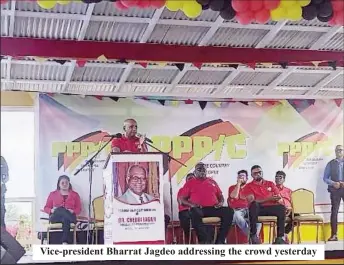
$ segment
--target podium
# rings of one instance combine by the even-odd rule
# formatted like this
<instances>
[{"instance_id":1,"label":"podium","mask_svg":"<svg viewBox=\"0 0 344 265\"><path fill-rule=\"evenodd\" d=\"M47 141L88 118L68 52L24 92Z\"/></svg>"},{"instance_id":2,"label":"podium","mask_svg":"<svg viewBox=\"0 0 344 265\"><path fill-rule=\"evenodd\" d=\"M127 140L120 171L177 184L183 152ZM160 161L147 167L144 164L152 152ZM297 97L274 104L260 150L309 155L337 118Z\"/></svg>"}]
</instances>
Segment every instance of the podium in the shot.
<instances>
[{"instance_id":1,"label":"podium","mask_svg":"<svg viewBox=\"0 0 344 265\"><path fill-rule=\"evenodd\" d=\"M163 181L163 154L159 153L115 153L110 156L103 172L104 194L104 244L165 244L164 218Z\"/></svg>"}]
</instances>

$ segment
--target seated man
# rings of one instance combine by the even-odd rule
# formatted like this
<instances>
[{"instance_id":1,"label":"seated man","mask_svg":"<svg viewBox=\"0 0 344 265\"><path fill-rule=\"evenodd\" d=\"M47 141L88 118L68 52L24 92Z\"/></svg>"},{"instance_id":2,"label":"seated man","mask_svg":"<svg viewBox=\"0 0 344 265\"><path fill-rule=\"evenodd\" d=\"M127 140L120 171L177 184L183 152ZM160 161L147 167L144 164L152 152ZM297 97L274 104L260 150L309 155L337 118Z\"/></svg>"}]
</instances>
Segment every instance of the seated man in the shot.
<instances>
[{"instance_id":1,"label":"seated man","mask_svg":"<svg viewBox=\"0 0 344 265\"><path fill-rule=\"evenodd\" d=\"M237 174L237 184L229 187L228 192L228 199L227 201L229 206L234 210L234 214L233 221L248 238L249 234L249 225L247 221L248 215L249 217L248 210L248 201L242 197L241 193L247 182L248 178L248 172L245 170L240 170ZM257 235L259 235L262 225L261 223L257 223Z\"/></svg>"},{"instance_id":2,"label":"seated man","mask_svg":"<svg viewBox=\"0 0 344 265\"><path fill-rule=\"evenodd\" d=\"M251 174L254 180L246 185L243 191L243 195L248 201L250 203L249 208L250 234L251 244L261 244L259 237L257 235L257 225L259 216L277 216L277 237L274 244L286 244L283 238L285 233L285 208L282 204L281 198L279 194L279 191L274 183L263 179L263 172L260 166L256 165L251 168Z\"/></svg>"},{"instance_id":3,"label":"seated man","mask_svg":"<svg viewBox=\"0 0 344 265\"><path fill-rule=\"evenodd\" d=\"M233 218L233 210L227 207L223 207L224 198L220 189L216 182L212 179L206 176L207 171L205 166L203 163L199 163L195 166L195 170L194 172L195 178L190 180L185 184L183 194L180 199L183 205L190 207L191 218L192 220L192 225L195 229L200 243L205 244L213 243L211 239L208 236L205 226L202 221L202 217L219 217L221 220L221 225L215 244L224 244Z\"/></svg>"},{"instance_id":4,"label":"seated man","mask_svg":"<svg viewBox=\"0 0 344 265\"><path fill-rule=\"evenodd\" d=\"M292 190L288 188L283 185L285 181L286 176L285 172L281 171L277 171L275 177L275 181L276 185L279 190L281 198L282 198L282 202L286 209L286 217L292 219L292 211L291 196ZM286 224L285 229L285 242L289 242L287 235L291 232L292 228L292 222L290 222Z\"/></svg>"}]
</instances>

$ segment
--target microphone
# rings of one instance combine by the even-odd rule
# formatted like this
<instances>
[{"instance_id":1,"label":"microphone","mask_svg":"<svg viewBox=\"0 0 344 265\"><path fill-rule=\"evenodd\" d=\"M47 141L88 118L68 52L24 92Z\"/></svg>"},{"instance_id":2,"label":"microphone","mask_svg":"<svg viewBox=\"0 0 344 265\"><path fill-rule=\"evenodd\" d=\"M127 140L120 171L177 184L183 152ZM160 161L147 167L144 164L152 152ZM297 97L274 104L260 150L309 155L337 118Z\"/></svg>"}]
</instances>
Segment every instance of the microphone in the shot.
<instances>
[{"instance_id":1,"label":"microphone","mask_svg":"<svg viewBox=\"0 0 344 265\"><path fill-rule=\"evenodd\" d=\"M120 133L116 133L118 134L114 134L106 135L105 137L121 138L122 138L122 134Z\"/></svg>"},{"instance_id":2,"label":"microphone","mask_svg":"<svg viewBox=\"0 0 344 265\"><path fill-rule=\"evenodd\" d=\"M153 141L146 137L145 136L144 141L151 143L153 143ZM136 136L136 137L140 138L144 136L142 135L137 133Z\"/></svg>"}]
</instances>

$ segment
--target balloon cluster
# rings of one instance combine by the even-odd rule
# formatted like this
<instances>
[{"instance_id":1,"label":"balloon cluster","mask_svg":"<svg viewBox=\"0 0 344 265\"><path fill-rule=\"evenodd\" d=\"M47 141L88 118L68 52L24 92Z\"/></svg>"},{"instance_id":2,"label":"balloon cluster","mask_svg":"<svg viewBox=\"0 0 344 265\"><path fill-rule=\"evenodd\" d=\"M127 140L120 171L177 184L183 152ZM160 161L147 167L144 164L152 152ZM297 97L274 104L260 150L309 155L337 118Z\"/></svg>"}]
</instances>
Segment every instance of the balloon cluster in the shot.
<instances>
[{"instance_id":1,"label":"balloon cluster","mask_svg":"<svg viewBox=\"0 0 344 265\"><path fill-rule=\"evenodd\" d=\"M134 7L139 8L160 8L164 6L165 6L166 0L119 0L115 1L111 1L114 2L115 7L122 10ZM83 1L85 0L81 0Z\"/></svg>"},{"instance_id":2,"label":"balloon cluster","mask_svg":"<svg viewBox=\"0 0 344 265\"><path fill-rule=\"evenodd\" d=\"M328 22L332 19L334 14L333 11L332 5L330 0L312 0L309 5L306 6L302 8L302 15L303 19L308 20L312 20L315 18L322 22Z\"/></svg>"},{"instance_id":3,"label":"balloon cluster","mask_svg":"<svg viewBox=\"0 0 344 265\"><path fill-rule=\"evenodd\" d=\"M280 4L280 0L232 0L232 4L233 8L237 13L236 18L239 23L244 25L249 24L254 21L259 24L263 24L267 23L270 19L270 14L271 10L276 9Z\"/></svg>"},{"instance_id":4,"label":"balloon cluster","mask_svg":"<svg viewBox=\"0 0 344 265\"><path fill-rule=\"evenodd\" d=\"M180 10L189 18L195 18L199 16L202 12L202 6L195 0L167 0L165 5L168 10L173 11L175 12Z\"/></svg>"},{"instance_id":5,"label":"balloon cluster","mask_svg":"<svg viewBox=\"0 0 344 265\"><path fill-rule=\"evenodd\" d=\"M236 13L232 6L232 0L197 0L197 2L201 5L203 10L210 9L214 11L220 12L220 16L224 19L226 20L230 20L234 18L236 14Z\"/></svg>"},{"instance_id":6,"label":"balloon cluster","mask_svg":"<svg viewBox=\"0 0 344 265\"><path fill-rule=\"evenodd\" d=\"M292 21L298 21L302 19L302 7L308 6L310 4L311 0L280 0L280 2L279 6L275 9L271 10L271 19L275 21L279 21L284 19L288 19Z\"/></svg>"}]
</instances>

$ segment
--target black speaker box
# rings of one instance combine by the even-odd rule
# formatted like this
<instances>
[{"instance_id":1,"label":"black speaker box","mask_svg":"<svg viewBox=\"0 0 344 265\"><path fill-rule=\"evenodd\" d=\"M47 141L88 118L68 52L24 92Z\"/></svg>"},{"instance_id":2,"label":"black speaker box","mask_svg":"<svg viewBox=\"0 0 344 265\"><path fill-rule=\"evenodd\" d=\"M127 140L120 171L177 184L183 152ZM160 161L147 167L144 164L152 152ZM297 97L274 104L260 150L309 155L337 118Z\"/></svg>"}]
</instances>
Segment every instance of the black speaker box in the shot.
<instances>
[{"instance_id":1,"label":"black speaker box","mask_svg":"<svg viewBox=\"0 0 344 265\"><path fill-rule=\"evenodd\" d=\"M17 261L23 257L26 251L25 250L16 239L12 237L12 235L7 232L2 226L1 228L1 247L4 249L1 249L1 264L12 264L17 263Z\"/></svg>"}]
</instances>

